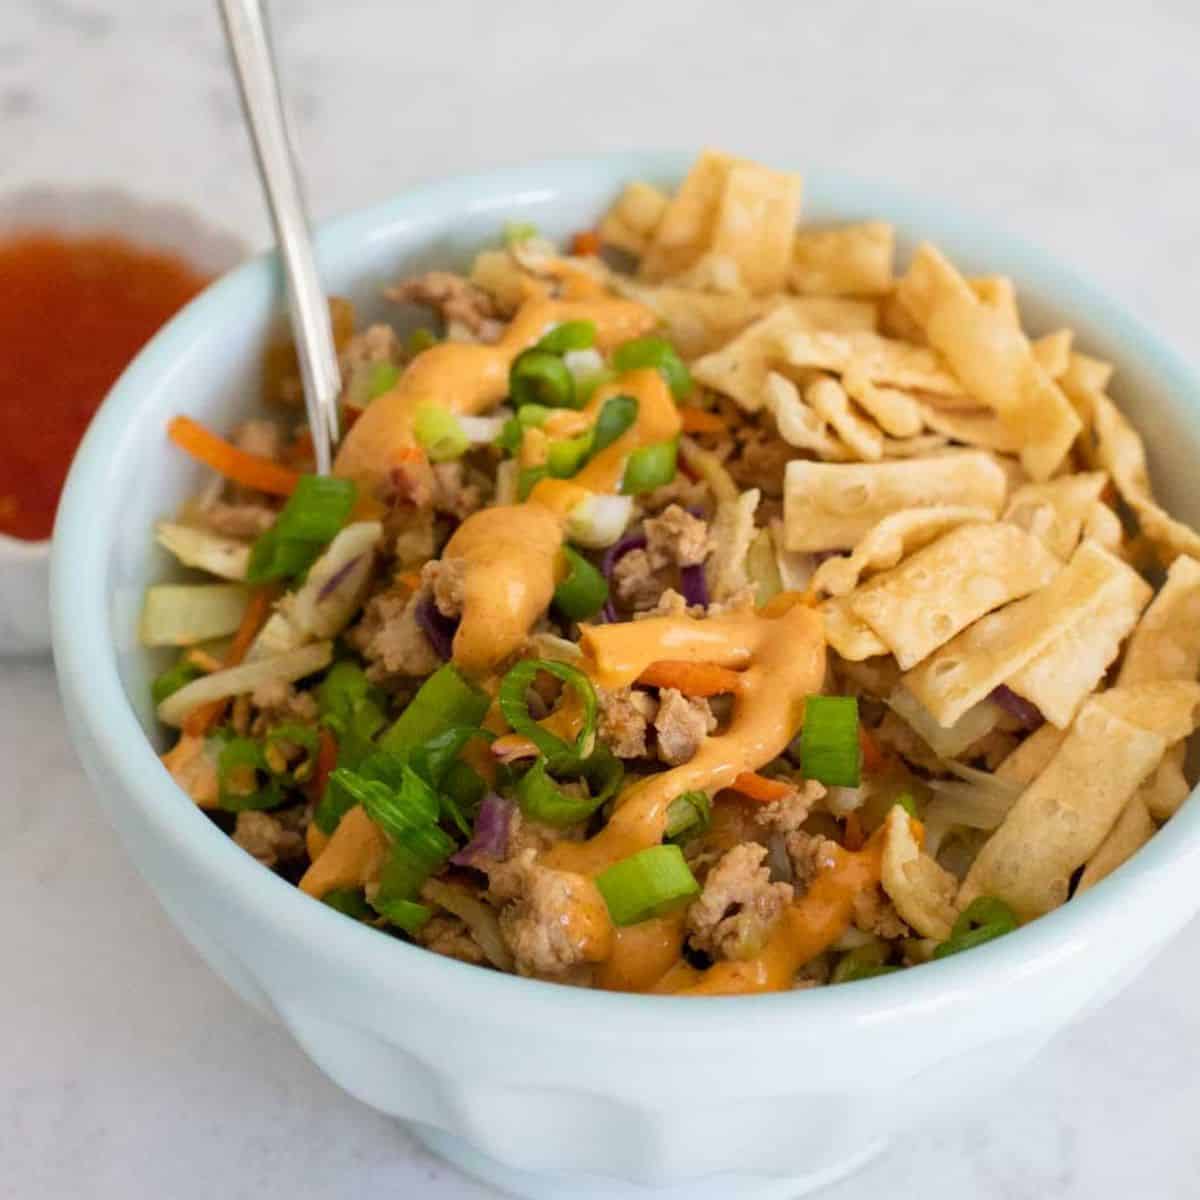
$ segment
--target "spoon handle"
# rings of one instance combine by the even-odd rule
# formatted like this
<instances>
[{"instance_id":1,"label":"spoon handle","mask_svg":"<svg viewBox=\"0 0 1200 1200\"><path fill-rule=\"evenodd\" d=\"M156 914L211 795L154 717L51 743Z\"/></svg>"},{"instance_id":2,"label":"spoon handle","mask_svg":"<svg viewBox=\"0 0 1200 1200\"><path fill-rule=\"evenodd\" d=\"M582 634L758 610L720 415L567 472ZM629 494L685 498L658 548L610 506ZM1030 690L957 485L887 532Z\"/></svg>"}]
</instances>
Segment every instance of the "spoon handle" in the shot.
<instances>
[{"instance_id":1,"label":"spoon handle","mask_svg":"<svg viewBox=\"0 0 1200 1200\"><path fill-rule=\"evenodd\" d=\"M341 382L328 305L317 271L303 197L283 106L262 0L219 0L226 36L280 252L290 300L289 313L302 375L308 416L318 474L330 473L332 450L339 436L337 404Z\"/></svg>"}]
</instances>

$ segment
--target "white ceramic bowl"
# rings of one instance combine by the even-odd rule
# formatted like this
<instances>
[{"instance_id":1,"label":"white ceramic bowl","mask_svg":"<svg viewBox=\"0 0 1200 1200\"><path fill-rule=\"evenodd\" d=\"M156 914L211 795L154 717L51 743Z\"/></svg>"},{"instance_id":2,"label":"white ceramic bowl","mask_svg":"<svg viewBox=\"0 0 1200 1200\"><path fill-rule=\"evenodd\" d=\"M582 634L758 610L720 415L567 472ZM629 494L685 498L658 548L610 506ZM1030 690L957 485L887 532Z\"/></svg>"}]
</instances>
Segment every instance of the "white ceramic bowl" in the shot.
<instances>
[{"instance_id":1,"label":"white ceramic bowl","mask_svg":"<svg viewBox=\"0 0 1200 1200\"><path fill-rule=\"evenodd\" d=\"M64 188L41 184L0 197L0 238L26 230L43 230L66 235L113 235L126 238L136 245L176 253L201 272L216 276L225 272L247 256L242 241L214 229L178 205L145 201L113 188ZM38 653L50 647L49 582L50 540L31 542L0 534L0 656Z\"/></svg>"},{"instance_id":2,"label":"white ceramic bowl","mask_svg":"<svg viewBox=\"0 0 1200 1200\"><path fill-rule=\"evenodd\" d=\"M157 762L147 683L154 666L135 642L135 621L143 589L166 565L151 543L150 524L194 489L199 476L164 440L166 418L181 410L223 429L243 411L255 378L255 357L280 294L275 266L260 259L222 281L171 323L129 369L96 418L74 467L59 513L53 564L54 639L63 699L79 753L132 858L188 940L249 1003L286 1026L306 1053L349 1093L405 1121L433 1150L516 1194L533 1197L686 1196L691 1200L793 1196L849 1172L901 1135L904 1127L957 1109L1020 1069L1068 1022L1111 995L1200 908L1200 811L1194 797L1145 850L1102 885L1024 930L962 956L853 986L754 997L698 999L614 995L533 982L470 967L379 935L312 901L253 861L192 806ZM1200 517L1200 499L1188 489L1200 451L1196 378L1174 354L1119 307L1040 253L963 218L872 184L807 171L806 212L815 219L884 217L897 221L906 242L929 236L970 271L1003 271L1017 279L1025 316L1035 330L1071 324L1086 348L1118 362L1118 394L1146 433L1165 500L1186 517ZM510 218L531 220L553 236L590 226L624 181L637 177L676 182L687 159L668 155L560 162L430 185L322 229L319 256L330 288L363 300L403 270L464 259Z\"/></svg>"}]
</instances>

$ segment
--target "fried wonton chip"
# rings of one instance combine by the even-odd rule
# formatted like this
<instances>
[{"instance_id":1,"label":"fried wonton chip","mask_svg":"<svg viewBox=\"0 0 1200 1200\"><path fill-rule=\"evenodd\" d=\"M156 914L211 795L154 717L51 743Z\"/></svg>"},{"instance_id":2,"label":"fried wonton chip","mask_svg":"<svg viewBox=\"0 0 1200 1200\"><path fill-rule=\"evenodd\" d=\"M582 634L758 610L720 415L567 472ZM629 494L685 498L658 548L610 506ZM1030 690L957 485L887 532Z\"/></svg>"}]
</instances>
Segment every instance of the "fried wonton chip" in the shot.
<instances>
[{"instance_id":1,"label":"fried wonton chip","mask_svg":"<svg viewBox=\"0 0 1200 1200\"><path fill-rule=\"evenodd\" d=\"M994 772L996 777L1026 786L1038 776L1057 752L1066 736L1066 730L1046 723L1032 732L998 765Z\"/></svg>"},{"instance_id":2,"label":"fried wonton chip","mask_svg":"<svg viewBox=\"0 0 1200 1200\"><path fill-rule=\"evenodd\" d=\"M930 345L942 354L966 390L1023 437L1021 460L1031 477L1040 481L1049 478L1063 461L1082 425L1067 397L1036 360L1025 335L990 306L980 302L959 272L933 247L924 243L917 251L908 272L897 286L897 295L924 328Z\"/></svg>"},{"instance_id":3,"label":"fried wonton chip","mask_svg":"<svg viewBox=\"0 0 1200 1200\"><path fill-rule=\"evenodd\" d=\"M712 151L703 151L656 225L640 266L641 277L653 281L689 276L711 290L744 291L759 296L781 291L786 279L800 202L801 182L798 174L777 171Z\"/></svg>"},{"instance_id":4,"label":"fried wonton chip","mask_svg":"<svg viewBox=\"0 0 1200 1200\"><path fill-rule=\"evenodd\" d=\"M883 517L908 509L948 505L979 507L996 514L1004 500L1007 483L1003 470L986 454L967 452L935 457L869 464L825 464L796 459L787 465L785 477L784 520L789 549L817 551L845 551L856 545Z\"/></svg>"},{"instance_id":5,"label":"fried wonton chip","mask_svg":"<svg viewBox=\"0 0 1200 1200\"><path fill-rule=\"evenodd\" d=\"M1039 539L1051 552L1064 561L1071 556L1079 542L1085 521L1107 482L1107 478L1103 471L1083 474L1068 475L1043 483L1026 484L1013 494L1002 518L1019 526Z\"/></svg>"},{"instance_id":6,"label":"fried wonton chip","mask_svg":"<svg viewBox=\"0 0 1200 1200\"><path fill-rule=\"evenodd\" d=\"M798 331L782 334L779 347L780 360L791 368L824 370L840 375L852 369L872 382L934 393L960 394L961 384L947 371L934 353L928 349L867 332L836 333L825 331Z\"/></svg>"},{"instance_id":7,"label":"fried wonton chip","mask_svg":"<svg viewBox=\"0 0 1200 1200\"><path fill-rule=\"evenodd\" d=\"M1045 770L1027 788L980 851L968 873L958 897L961 908L982 894L1006 900L1021 920L1029 920L1054 909L1068 899L1070 875L1096 852L1129 798L1160 761L1166 746L1164 738L1109 712L1097 699L1088 700Z\"/></svg>"},{"instance_id":8,"label":"fried wonton chip","mask_svg":"<svg viewBox=\"0 0 1200 1200\"><path fill-rule=\"evenodd\" d=\"M1067 368L1060 380L1070 396L1070 390L1104 392L1111 380L1114 368L1111 363L1074 351L1070 354Z\"/></svg>"},{"instance_id":9,"label":"fried wonton chip","mask_svg":"<svg viewBox=\"0 0 1200 1200\"><path fill-rule=\"evenodd\" d=\"M1020 670L1077 621L1093 613L1104 598L1106 585L1131 568L1101 548L1085 542L1072 558L1044 588L980 620L904 676L904 683L944 726L953 724L963 713Z\"/></svg>"},{"instance_id":10,"label":"fried wonton chip","mask_svg":"<svg viewBox=\"0 0 1200 1200\"><path fill-rule=\"evenodd\" d=\"M1103 393L1084 390L1074 393L1085 398L1094 420L1095 453L1098 464L1109 472L1121 497L1135 514L1143 532L1154 546L1164 564L1169 564L1182 553L1200 559L1200 534L1168 515L1155 501L1149 480L1144 447L1141 439L1110 398Z\"/></svg>"},{"instance_id":11,"label":"fried wonton chip","mask_svg":"<svg viewBox=\"0 0 1200 1200\"><path fill-rule=\"evenodd\" d=\"M948 938L957 915L954 901L958 886L957 879L921 850L914 835L912 821L905 809L897 803L889 812L885 823L881 883L904 921L922 936L942 941Z\"/></svg>"},{"instance_id":12,"label":"fried wonton chip","mask_svg":"<svg viewBox=\"0 0 1200 1200\"><path fill-rule=\"evenodd\" d=\"M1082 532L1082 537L1096 542L1117 555L1123 555L1124 530L1120 518L1114 510L1102 501L1097 501L1088 512Z\"/></svg>"},{"instance_id":13,"label":"fried wonton chip","mask_svg":"<svg viewBox=\"0 0 1200 1200\"><path fill-rule=\"evenodd\" d=\"M984 409L962 410L949 410L927 402L921 406L922 419L929 428L955 441L966 445L1008 454L1018 454L1024 443L1023 437L991 411Z\"/></svg>"},{"instance_id":14,"label":"fried wonton chip","mask_svg":"<svg viewBox=\"0 0 1200 1200\"><path fill-rule=\"evenodd\" d=\"M766 305L761 299L742 295L725 295L666 285L651 285L614 274L613 287L619 294L638 301L657 315L663 325L665 334L683 357L688 360L707 353L722 345L764 314Z\"/></svg>"},{"instance_id":15,"label":"fried wonton chip","mask_svg":"<svg viewBox=\"0 0 1200 1200\"><path fill-rule=\"evenodd\" d=\"M823 618L827 642L841 657L849 661L856 662L888 654L888 648L869 627L850 610L847 597L835 597L826 601L818 608Z\"/></svg>"},{"instance_id":16,"label":"fried wonton chip","mask_svg":"<svg viewBox=\"0 0 1200 1200\"><path fill-rule=\"evenodd\" d=\"M1122 718L1160 735L1171 745L1189 736L1195 729L1200 718L1200 683L1180 680L1169 680L1119 686L1098 694L1096 700L1109 711Z\"/></svg>"},{"instance_id":17,"label":"fried wonton chip","mask_svg":"<svg viewBox=\"0 0 1200 1200\"><path fill-rule=\"evenodd\" d=\"M1003 276L987 276L968 279L967 283L979 302L994 311L997 316L1014 329L1020 329L1021 323L1017 303L1015 286L1010 278Z\"/></svg>"},{"instance_id":18,"label":"fried wonton chip","mask_svg":"<svg viewBox=\"0 0 1200 1200\"><path fill-rule=\"evenodd\" d=\"M883 458L899 459L931 456L947 448L947 439L939 434L924 434L913 437L896 439L887 437L883 438Z\"/></svg>"},{"instance_id":19,"label":"fried wonton chip","mask_svg":"<svg viewBox=\"0 0 1200 1200\"><path fill-rule=\"evenodd\" d=\"M533 280L532 276L524 269L507 249L483 250L474 259L470 274L470 281L491 296L500 312L505 315L511 315L528 297Z\"/></svg>"},{"instance_id":20,"label":"fried wonton chip","mask_svg":"<svg viewBox=\"0 0 1200 1200\"><path fill-rule=\"evenodd\" d=\"M986 522L994 515L985 508L949 505L905 510L885 516L858 541L850 555L829 558L818 567L811 584L814 591L836 596L846 595L854 590L865 575L894 567L905 557L936 540L951 529L967 522Z\"/></svg>"},{"instance_id":21,"label":"fried wonton chip","mask_svg":"<svg viewBox=\"0 0 1200 1200\"><path fill-rule=\"evenodd\" d=\"M1188 556L1180 556L1170 565L1165 582L1134 632L1121 667L1119 682L1121 686L1167 679L1195 680L1200 675L1200 562Z\"/></svg>"},{"instance_id":22,"label":"fried wonton chip","mask_svg":"<svg viewBox=\"0 0 1200 1200\"><path fill-rule=\"evenodd\" d=\"M1156 826L1141 795L1147 785L1143 784L1126 804L1117 820L1101 844L1088 860L1075 889L1075 896L1085 892L1113 872L1149 841L1156 831Z\"/></svg>"},{"instance_id":23,"label":"fried wonton chip","mask_svg":"<svg viewBox=\"0 0 1200 1200\"><path fill-rule=\"evenodd\" d=\"M761 495L757 488L743 492L735 501L720 501L711 527L710 536L713 548L705 567L709 593L714 601L725 601L749 583L746 567L746 556L757 532L754 518Z\"/></svg>"},{"instance_id":24,"label":"fried wonton chip","mask_svg":"<svg viewBox=\"0 0 1200 1200\"><path fill-rule=\"evenodd\" d=\"M1035 359L1052 379L1058 379L1066 373L1070 362L1073 337L1073 331L1069 329L1061 329L1032 341L1031 348Z\"/></svg>"},{"instance_id":25,"label":"fried wonton chip","mask_svg":"<svg viewBox=\"0 0 1200 1200\"><path fill-rule=\"evenodd\" d=\"M833 461L846 461L853 457L851 452L828 428L823 418L806 403L794 381L770 371L765 378L764 392L767 408L774 417L780 437L791 446L811 451L824 460Z\"/></svg>"},{"instance_id":26,"label":"fried wonton chip","mask_svg":"<svg viewBox=\"0 0 1200 1200\"><path fill-rule=\"evenodd\" d=\"M1107 584L1099 604L1062 632L1040 653L1007 681L1007 687L1036 705L1048 722L1063 728L1070 724L1083 702L1097 687L1109 666L1117 657L1122 643L1133 629L1152 594L1150 586L1132 569L1126 569Z\"/></svg>"},{"instance_id":27,"label":"fried wonton chip","mask_svg":"<svg viewBox=\"0 0 1200 1200\"><path fill-rule=\"evenodd\" d=\"M902 670L908 671L986 613L1047 585L1061 567L1058 561L1034 538L1012 524L999 522L960 525L846 597L852 612L872 628L893 653Z\"/></svg>"},{"instance_id":28,"label":"fried wonton chip","mask_svg":"<svg viewBox=\"0 0 1200 1200\"><path fill-rule=\"evenodd\" d=\"M886 222L870 221L828 230L801 230L795 236L788 282L791 290L804 294L848 296L873 296L885 294L892 285L892 261L894 250L894 227Z\"/></svg>"},{"instance_id":29,"label":"fried wonton chip","mask_svg":"<svg viewBox=\"0 0 1200 1200\"><path fill-rule=\"evenodd\" d=\"M644 181L633 181L627 185L601 221L599 231L602 242L638 257L643 255L671 200L663 191Z\"/></svg>"},{"instance_id":30,"label":"fried wonton chip","mask_svg":"<svg viewBox=\"0 0 1200 1200\"><path fill-rule=\"evenodd\" d=\"M851 451L854 457L870 463L882 459L883 436L878 427L863 418L853 410L846 392L838 381L828 376L819 376L808 385L805 392L805 399L809 408L832 428L834 432Z\"/></svg>"},{"instance_id":31,"label":"fried wonton chip","mask_svg":"<svg viewBox=\"0 0 1200 1200\"><path fill-rule=\"evenodd\" d=\"M1136 798L1144 803L1148 811L1156 820L1165 821L1174 814L1191 793L1191 786L1187 780L1184 771L1187 749L1186 741L1180 741L1167 749L1162 761L1147 781L1140 788Z\"/></svg>"},{"instance_id":32,"label":"fried wonton chip","mask_svg":"<svg viewBox=\"0 0 1200 1200\"><path fill-rule=\"evenodd\" d=\"M920 433L924 424L920 404L912 395L899 389L877 385L869 377L858 362L852 362L843 374L841 382L849 397L874 419L885 434L898 438L911 438Z\"/></svg>"}]
</instances>

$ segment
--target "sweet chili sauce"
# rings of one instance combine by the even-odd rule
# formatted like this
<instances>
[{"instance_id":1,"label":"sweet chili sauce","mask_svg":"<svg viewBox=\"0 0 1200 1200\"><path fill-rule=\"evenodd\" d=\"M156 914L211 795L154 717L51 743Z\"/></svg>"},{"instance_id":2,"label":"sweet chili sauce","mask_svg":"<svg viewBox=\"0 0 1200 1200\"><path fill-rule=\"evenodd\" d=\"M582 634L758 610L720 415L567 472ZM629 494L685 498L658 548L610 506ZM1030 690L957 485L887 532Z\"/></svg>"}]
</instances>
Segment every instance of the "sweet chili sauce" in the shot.
<instances>
[{"instance_id":1,"label":"sweet chili sauce","mask_svg":"<svg viewBox=\"0 0 1200 1200\"><path fill-rule=\"evenodd\" d=\"M127 364L155 331L209 281L180 258L107 236L65 237L50 233L25 233L0 241L0 533L33 541L50 536L58 499L70 461L97 406Z\"/></svg>"}]
</instances>

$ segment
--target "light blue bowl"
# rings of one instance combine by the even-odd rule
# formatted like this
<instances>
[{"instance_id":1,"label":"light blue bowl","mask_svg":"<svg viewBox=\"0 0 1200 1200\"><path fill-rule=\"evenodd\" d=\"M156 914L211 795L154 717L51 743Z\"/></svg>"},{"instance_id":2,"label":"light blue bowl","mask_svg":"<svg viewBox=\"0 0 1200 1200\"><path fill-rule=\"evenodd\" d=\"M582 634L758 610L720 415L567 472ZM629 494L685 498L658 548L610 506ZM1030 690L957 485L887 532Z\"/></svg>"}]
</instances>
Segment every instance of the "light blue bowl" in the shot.
<instances>
[{"instance_id":1,"label":"light blue bowl","mask_svg":"<svg viewBox=\"0 0 1200 1200\"><path fill-rule=\"evenodd\" d=\"M1010 1076L1075 1015L1110 995L1200 908L1200 813L1193 798L1137 858L1097 888L1015 935L956 958L857 986L754 997L703 1000L615 995L531 982L464 965L381 936L316 903L255 863L196 809L159 764L147 686L156 666L134 635L143 588L168 570L150 528L196 488L201 475L165 438L168 417L183 412L223 430L254 404L258 356L280 302L275 260L263 257L211 286L152 341L113 389L83 442L60 505L51 565L54 646L63 700L78 752L132 858L182 932L246 1001L287 1026L307 1053L348 1092L408 1122L438 1152L520 1195L725 1197L789 1197L845 1174L889 1142L904 1121L926 1120ZM1121 307L1039 251L944 208L869 182L807 171L805 216L813 221L881 217L897 222L905 246L929 237L969 272L1012 275L1027 325L1038 332L1069 324L1083 348L1118 363L1116 396L1146 434L1162 499L1183 518L1200 519L1200 499L1190 485L1200 452L1197 378L1179 356ZM687 156L662 154L560 161L432 184L322 227L317 244L329 290L352 296L369 315L382 284L412 269L463 262L508 219L530 220L555 237L590 226L625 181L638 177L673 184L686 171Z\"/></svg>"}]
</instances>

